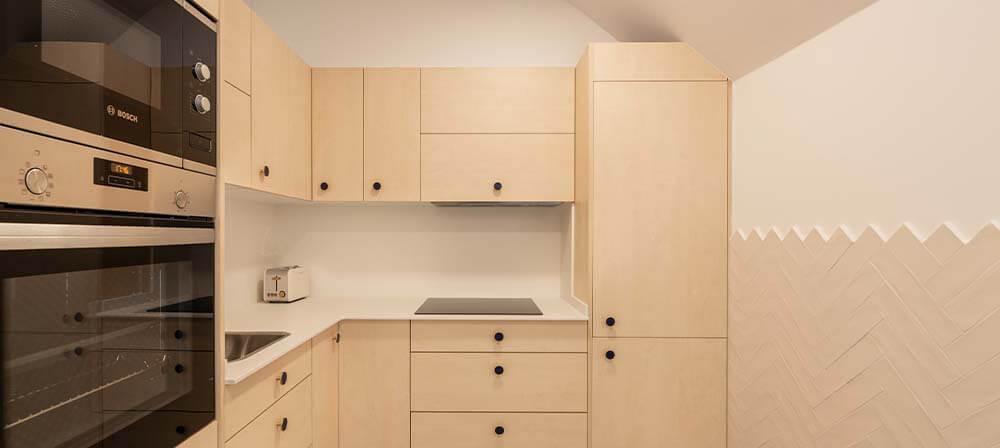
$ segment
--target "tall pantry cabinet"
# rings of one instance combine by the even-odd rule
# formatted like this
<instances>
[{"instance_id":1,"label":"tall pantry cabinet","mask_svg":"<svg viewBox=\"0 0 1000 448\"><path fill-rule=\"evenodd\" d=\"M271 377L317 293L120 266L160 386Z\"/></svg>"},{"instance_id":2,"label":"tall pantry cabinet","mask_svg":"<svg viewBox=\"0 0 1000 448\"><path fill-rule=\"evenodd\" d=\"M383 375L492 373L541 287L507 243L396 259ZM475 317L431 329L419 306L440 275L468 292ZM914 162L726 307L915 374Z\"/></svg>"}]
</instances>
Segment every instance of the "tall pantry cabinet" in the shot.
<instances>
[{"instance_id":1,"label":"tall pantry cabinet","mask_svg":"<svg viewBox=\"0 0 1000 448\"><path fill-rule=\"evenodd\" d=\"M591 43L577 67L576 196L573 294L592 306L591 384L591 447L724 447L726 443L726 298L729 191L729 80L684 43Z\"/></svg>"}]
</instances>

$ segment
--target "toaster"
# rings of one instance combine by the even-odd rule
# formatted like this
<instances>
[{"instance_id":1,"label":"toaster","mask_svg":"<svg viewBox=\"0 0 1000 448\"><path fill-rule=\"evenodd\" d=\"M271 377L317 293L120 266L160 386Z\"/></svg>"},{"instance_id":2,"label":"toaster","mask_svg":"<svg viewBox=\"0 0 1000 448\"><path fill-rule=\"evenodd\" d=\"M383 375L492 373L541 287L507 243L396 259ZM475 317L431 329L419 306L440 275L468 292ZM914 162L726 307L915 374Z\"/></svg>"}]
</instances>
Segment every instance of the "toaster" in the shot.
<instances>
[{"instance_id":1,"label":"toaster","mask_svg":"<svg viewBox=\"0 0 1000 448\"><path fill-rule=\"evenodd\" d=\"M310 276L307 270L301 266L296 265L292 266L277 267L266 269L263 282L263 302L275 302L288 303L303 299L310 295Z\"/></svg>"}]
</instances>

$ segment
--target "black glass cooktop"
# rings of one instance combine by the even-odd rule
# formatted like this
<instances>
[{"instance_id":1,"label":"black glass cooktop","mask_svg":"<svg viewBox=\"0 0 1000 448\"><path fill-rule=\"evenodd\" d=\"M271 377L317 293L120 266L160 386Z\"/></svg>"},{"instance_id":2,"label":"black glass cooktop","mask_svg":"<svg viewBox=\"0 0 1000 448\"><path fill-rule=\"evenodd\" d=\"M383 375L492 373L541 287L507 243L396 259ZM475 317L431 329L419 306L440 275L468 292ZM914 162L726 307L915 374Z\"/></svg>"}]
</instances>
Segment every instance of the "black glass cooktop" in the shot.
<instances>
[{"instance_id":1,"label":"black glass cooktop","mask_svg":"<svg viewBox=\"0 0 1000 448\"><path fill-rule=\"evenodd\" d=\"M418 309L415 314L464 315L543 315L541 311L531 298L428 298Z\"/></svg>"}]
</instances>

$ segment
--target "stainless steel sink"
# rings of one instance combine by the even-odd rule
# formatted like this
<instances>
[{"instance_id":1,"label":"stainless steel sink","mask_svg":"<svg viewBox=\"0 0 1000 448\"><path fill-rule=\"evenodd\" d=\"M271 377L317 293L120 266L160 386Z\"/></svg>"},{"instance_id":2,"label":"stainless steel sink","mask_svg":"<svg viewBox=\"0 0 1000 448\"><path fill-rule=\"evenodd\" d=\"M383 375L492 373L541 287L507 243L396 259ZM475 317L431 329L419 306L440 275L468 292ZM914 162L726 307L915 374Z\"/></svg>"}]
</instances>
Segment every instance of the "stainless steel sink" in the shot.
<instances>
[{"instance_id":1,"label":"stainless steel sink","mask_svg":"<svg viewBox=\"0 0 1000 448\"><path fill-rule=\"evenodd\" d=\"M227 361L236 361L244 359L288 336L288 332L248 332L244 333L228 332L225 335L225 353Z\"/></svg>"}]
</instances>

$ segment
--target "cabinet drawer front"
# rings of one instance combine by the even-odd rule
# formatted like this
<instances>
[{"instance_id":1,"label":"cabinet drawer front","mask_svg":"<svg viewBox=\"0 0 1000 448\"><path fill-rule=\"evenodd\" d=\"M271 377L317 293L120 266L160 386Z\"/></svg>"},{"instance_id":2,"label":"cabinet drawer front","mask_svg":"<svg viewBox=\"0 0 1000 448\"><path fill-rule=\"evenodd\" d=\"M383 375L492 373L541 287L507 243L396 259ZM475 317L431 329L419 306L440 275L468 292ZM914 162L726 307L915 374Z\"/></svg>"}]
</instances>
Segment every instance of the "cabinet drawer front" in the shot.
<instances>
[{"instance_id":1,"label":"cabinet drawer front","mask_svg":"<svg viewBox=\"0 0 1000 448\"><path fill-rule=\"evenodd\" d=\"M574 68L428 68L421 70L421 133L574 133Z\"/></svg>"},{"instance_id":2,"label":"cabinet drawer front","mask_svg":"<svg viewBox=\"0 0 1000 448\"><path fill-rule=\"evenodd\" d=\"M287 393L311 374L311 362L310 343L305 343L238 384L226 386L224 392L225 417L224 422L224 434L226 441L269 406ZM284 385L281 380L284 373L285 377Z\"/></svg>"},{"instance_id":3,"label":"cabinet drawer front","mask_svg":"<svg viewBox=\"0 0 1000 448\"><path fill-rule=\"evenodd\" d=\"M587 354L532 354L528 353L506 354L466 353L413 353L411 357L411 405L413 411L486 411L509 412L537 411L552 412L584 412L587 407Z\"/></svg>"},{"instance_id":4,"label":"cabinet drawer front","mask_svg":"<svg viewBox=\"0 0 1000 448\"><path fill-rule=\"evenodd\" d=\"M548 201L557 202L572 201L574 197L573 163L574 139L572 134L503 134L465 135L454 134L450 135L421 135L421 201Z\"/></svg>"},{"instance_id":5,"label":"cabinet drawer front","mask_svg":"<svg viewBox=\"0 0 1000 448\"><path fill-rule=\"evenodd\" d=\"M416 352L546 352L587 353L587 322L538 322L516 321L478 321L474 322L452 321L414 321L411 325L411 351Z\"/></svg>"},{"instance_id":6,"label":"cabinet drawer front","mask_svg":"<svg viewBox=\"0 0 1000 448\"><path fill-rule=\"evenodd\" d=\"M411 418L412 448L531 448L546 447L587 448L587 413L551 413L547 414L513 413L412 413ZM497 434L497 428L502 428L502 434Z\"/></svg>"},{"instance_id":7,"label":"cabinet drawer front","mask_svg":"<svg viewBox=\"0 0 1000 448\"><path fill-rule=\"evenodd\" d=\"M306 448L310 446L312 430L311 407L312 393L311 378L307 378L244 428L234 437L226 442L226 448Z\"/></svg>"}]
</instances>

